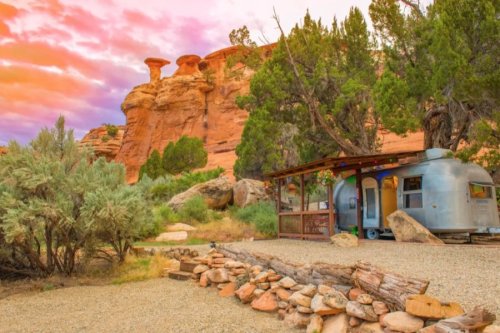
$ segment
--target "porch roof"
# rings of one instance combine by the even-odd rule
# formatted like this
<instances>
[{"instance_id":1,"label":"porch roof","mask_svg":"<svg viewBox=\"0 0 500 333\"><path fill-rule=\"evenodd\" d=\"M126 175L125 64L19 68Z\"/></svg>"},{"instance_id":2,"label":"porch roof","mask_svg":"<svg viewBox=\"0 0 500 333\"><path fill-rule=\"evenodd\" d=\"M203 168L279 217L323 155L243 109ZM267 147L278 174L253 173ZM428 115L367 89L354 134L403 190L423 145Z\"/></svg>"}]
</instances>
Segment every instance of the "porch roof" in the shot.
<instances>
[{"instance_id":1,"label":"porch roof","mask_svg":"<svg viewBox=\"0 0 500 333\"><path fill-rule=\"evenodd\" d=\"M408 151L358 156L332 157L318 160L297 166L266 174L267 177L272 178L281 178L319 171L329 169L336 172L359 169L388 164L400 163L401 160L412 157L420 157L426 150L416 150L414 151Z\"/></svg>"}]
</instances>

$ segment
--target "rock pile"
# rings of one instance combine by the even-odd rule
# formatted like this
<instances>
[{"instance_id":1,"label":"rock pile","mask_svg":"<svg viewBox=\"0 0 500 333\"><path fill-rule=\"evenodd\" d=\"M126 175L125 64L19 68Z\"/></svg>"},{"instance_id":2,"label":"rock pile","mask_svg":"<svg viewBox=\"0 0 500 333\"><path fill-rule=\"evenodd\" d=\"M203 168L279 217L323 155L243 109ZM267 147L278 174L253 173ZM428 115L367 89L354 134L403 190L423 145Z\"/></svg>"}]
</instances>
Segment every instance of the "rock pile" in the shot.
<instances>
[{"instance_id":1,"label":"rock pile","mask_svg":"<svg viewBox=\"0 0 500 333\"><path fill-rule=\"evenodd\" d=\"M369 267L364 262L360 269L353 267L351 280L349 284L344 280L325 278L308 281L300 272L295 271L288 275L283 274L279 267L290 265L289 263L278 263L276 258L273 265L262 265L255 262L263 262L262 255L254 255L253 260L243 261L238 260L226 249L211 249L206 256L192 258L197 263L192 270L192 278L202 287L216 287L221 297L235 297L245 304L249 304L253 310L274 313L290 327L305 328L308 333L379 333L408 333L419 332L426 333L479 332L496 320L494 316L485 309L477 308L466 315L458 303L445 303L424 294L425 290L408 296L403 293L397 296L401 298L401 302L396 302L392 299L387 300L379 296L384 294L380 292L376 293L361 286L384 285L384 279L393 279L396 284L402 281L413 281L410 279L404 280L396 274L388 273L382 274L380 269ZM359 272L364 269L375 270L375 275ZM324 274L328 269L325 264L321 264ZM402 291L415 286L400 286ZM381 281L367 281L363 284L361 278ZM333 271L340 269L335 265L331 265ZM296 268L304 269L301 265Z\"/></svg>"}]
</instances>

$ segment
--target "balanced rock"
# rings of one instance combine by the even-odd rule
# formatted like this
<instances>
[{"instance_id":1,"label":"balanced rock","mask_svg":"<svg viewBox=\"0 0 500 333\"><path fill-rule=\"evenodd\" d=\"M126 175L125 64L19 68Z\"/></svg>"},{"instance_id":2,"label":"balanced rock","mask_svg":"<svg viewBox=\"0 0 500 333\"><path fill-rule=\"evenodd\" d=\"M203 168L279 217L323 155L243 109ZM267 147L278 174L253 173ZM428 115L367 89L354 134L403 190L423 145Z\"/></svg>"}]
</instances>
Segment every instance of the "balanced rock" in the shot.
<instances>
[{"instance_id":1,"label":"balanced rock","mask_svg":"<svg viewBox=\"0 0 500 333\"><path fill-rule=\"evenodd\" d=\"M424 318L437 319L448 318L458 316L464 313L464 311L460 305L460 304L454 302L446 303L441 303L438 299L422 294L423 295L417 294L419 295L413 295L408 297L405 304L405 308L406 312L415 316Z\"/></svg>"},{"instance_id":2,"label":"balanced rock","mask_svg":"<svg viewBox=\"0 0 500 333\"><path fill-rule=\"evenodd\" d=\"M243 284L235 293L236 296L240 299L242 303L248 303L253 300L254 296L254 291L258 288L254 285L247 282L248 283Z\"/></svg>"},{"instance_id":3,"label":"balanced rock","mask_svg":"<svg viewBox=\"0 0 500 333\"><path fill-rule=\"evenodd\" d=\"M234 204L239 207L245 207L251 204L256 203L260 201L264 201L270 199L266 192L264 184L262 181L250 179L240 179L233 187L233 196Z\"/></svg>"},{"instance_id":4,"label":"balanced rock","mask_svg":"<svg viewBox=\"0 0 500 333\"><path fill-rule=\"evenodd\" d=\"M383 324L389 329L393 331L405 332L411 333L416 332L422 328L424 324L423 320L419 318L415 317L408 313L400 311L397 311L386 314L383 320Z\"/></svg>"},{"instance_id":5,"label":"balanced rock","mask_svg":"<svg viewBox=\"0 0 500 333\"><path fill-rule=\"evenodd\" d=\"M348 319L349 321L348 317L345 313L341 313L334 316L330 317L323 322L323 328L322 333L348 333L349 328Z\"/></svg>"},{"instance_id":6,"label":"balanced rock","mask_svg":"<svg viewBox=\"0 0 500 333\"><path fill-rule=\"evenodd\" d=\"M309 323L306 330L306 333L318 333L322 332L323 324L323 320L321 316L319 315L312 315Z\"/></svg>"},{"instance_id":7,"label":"balanced rock","mask_svg":"<svg viewBox=\"0 0 500 333\"><path fill-rule=\"evenodd\" d=\"M354 235L353 235L349 233L342 232L344 233L339 233L332 236L330 238L331 241L334 246L343 248L352 247L357 247L358 245L358 238Z\"/></svg>"},{"instance_id":8,"label":"balanced rock","mask_svg":"<svg viewBox=\"0 0 500 333\"><path fill-rule=\"evenodd\" d=\"M187 201L197 196L201 196L209 208L214 209L226 208L232 197L232 184L226 176L222 176L215 179L196 185L185 191L174 196L167 204L170 207L175 210L180 210Z\"/></svg>"},{"instance_id":9,"label":"balanced rock","mask_svg":"<svg viewBox=\"0 0 500 333\"><path fill-rule=\"evenodd\" d=\"M378 321L378 317L375 313L372 306L370 305L365 305L360 303L356 301L349 301L348 303L347 301L346 311L348 315L361 319L372 322L376 322Z\"/></svg>"},{"instance_id":10,"label":"balanced rock","mask_svg":"<svg viewBox=\"0 0 500 333\"><path fill-rule=\"evenodd\" d=\"M444 242L435 236L427 229L417 221L405 212L401 210L397 210L386 217L389 222L389 225L395 237L396 241L401 242L412 242L423 243L440 244L444 244Z\"/></svg>"},{"instance_id":11,"label":"balanced rock","mask_svg":"<svg viewBox=\"0 0 500 333\"><path fill-rule=\"evenodd\" d=\"M289 301L292 304L298 306L310 307L311 303L311 297L306 296L299 292L295 292L290 296Z\"/></svg>"},{"instance_id":12,"label":"balanced rock","mask_svg":"<svg viewBox=\"0 0 500 333\"><path fill-rule=\"evenodd\" d=\"M270 291L266 291L258 298L252 301L251 306L254 309L259 311L268 312L273 312L278 310L278 303L274 294Z\"/></svg>"}]
</instances>

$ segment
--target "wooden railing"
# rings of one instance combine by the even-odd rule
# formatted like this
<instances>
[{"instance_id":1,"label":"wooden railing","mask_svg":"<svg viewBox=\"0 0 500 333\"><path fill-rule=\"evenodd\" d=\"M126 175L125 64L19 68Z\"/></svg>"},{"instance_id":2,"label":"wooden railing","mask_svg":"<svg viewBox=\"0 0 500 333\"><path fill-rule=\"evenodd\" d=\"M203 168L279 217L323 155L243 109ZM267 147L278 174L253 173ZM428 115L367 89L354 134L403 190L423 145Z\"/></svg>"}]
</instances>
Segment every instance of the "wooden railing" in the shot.
<instances>
[{"instance_id":1,"label":"wooden railing","mask_svg":"<svg viewBox=\"0 0 500 333\"><path fill-rule=\"evenodd\" d=\"M305 211L291 212L279 212L279 230L278 237L281 238L316 239L321 240L328 240L333 234L333 219L330 223L330 211L328 210Z\"/></svg>"}]
</instances>

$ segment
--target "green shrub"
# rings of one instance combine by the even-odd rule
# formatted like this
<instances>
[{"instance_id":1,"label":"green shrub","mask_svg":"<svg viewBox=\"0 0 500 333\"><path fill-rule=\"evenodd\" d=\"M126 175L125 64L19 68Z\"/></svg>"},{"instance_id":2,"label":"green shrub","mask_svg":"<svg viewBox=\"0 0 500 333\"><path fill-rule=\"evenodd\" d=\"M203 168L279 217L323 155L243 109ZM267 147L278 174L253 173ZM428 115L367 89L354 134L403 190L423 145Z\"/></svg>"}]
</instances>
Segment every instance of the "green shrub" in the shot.
<instances>
[{"instance_id":1,"label":"green shrub","mask_svg":"<svg viewBox=\"0 0 500 333\"><path fill-rule=\"evenodd\" d=\"M160 205L162 206L157 207L153 210L154 220L161 224L161 225L166 224L171 224L179 222L180 218L179 214L177 213L171 208L165 204Z\"/></svg>"},{"instance_id":2,"label":"green shrub","mask_svg":"<svg viewBox=\"0 0 500 333\"><path fill-rule=\"evenodd\" d=\"M218 221L222 220L224 216L223 215L221 212L213 210L210 210L209 213L209 219L214 221Z\"/></svg>"},{"instance_id":3,"label":"green shrub","mask_svg":"<svg viewBox=\"0 0 500 333\"><path fill-rule=\"evenodd\" d=\"M182 218L188 221L196 221L202 223L208 222L209 218L209 212L208 207L204 200L202 196L195 196L184 203L183 208L179 211Z\"/></svg>"},{"instance_id":4,"label":"green shrub","mask_svg":"<svg viewBox=\"0 0 500 333\"><path fill-rule=\"evenodd\" d=\"M118 133L119 129L116 125L106 124L105 125L107 133L108 136L115 138Z\"/></svg>"},{"instance_id":5,"label":"green shrub","mask_svg":"<svg viewBox=\"0 0 500 333\"><path fill-rule=\"evenodd\" d=\"M194 169L204 167L207 162L207 152L204 147L201 139L195 137L191 138L187 136L183 136L175 143L171 142L165 147L162 158L164 171L169 174L176 175L184 172L188 172Z\"/></svg>"},{"instance_id":6,"label":"green shrub","mask_svg":"<svg viewBox=\"0 0 500 333\"><path fill-rule=\"evenodd\" d=\"M110 136L106 134L107 135L102 136L101 141L104 142L108 142L110 140Z\"/></svg>"},{"instance_id":7,"label":"green shrub","mask_svg":"<svg viewBox=\"0 0 500 333\"><path fill-rule=\"evenodd\" d=\"M275 236L277 233L277 226L278 220L276 211L275 206L273 202L261 202L239 209L232 208L231 211L234 217L246 223L250 223L254 225L258 231L268 236Z\"/></svg>"}]
</instances>

